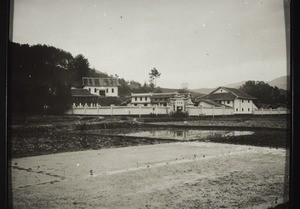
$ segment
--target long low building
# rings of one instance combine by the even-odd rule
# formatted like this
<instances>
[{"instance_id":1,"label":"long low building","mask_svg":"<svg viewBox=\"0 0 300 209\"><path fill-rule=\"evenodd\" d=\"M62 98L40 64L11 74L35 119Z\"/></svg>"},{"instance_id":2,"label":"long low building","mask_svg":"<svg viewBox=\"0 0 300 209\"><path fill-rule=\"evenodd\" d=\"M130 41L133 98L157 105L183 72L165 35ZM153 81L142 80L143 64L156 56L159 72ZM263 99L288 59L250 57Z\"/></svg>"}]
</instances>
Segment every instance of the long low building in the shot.
<instances>
[{"instance_id":1,"label":"long low building","mask_svg":"<svg viewBox=\"0 0 300 209\"><path fill-rule=\"evenodd\" d=\"M151 106L155 105L160 106L168 106L168 105L170 102L170 98L172 98L179 93L175 92L169 93L155 93L149 92L151 93L132 93L131 96L131 100L130 105L137 106Z\"/></svg>"},{"instance_id":2,"label":"long low building","mask_svg":"<svg viewBox=\"0 0 300 209\"><path fill-rule=\"evenodd\" d=\"M207 95L200 97L196 98L196 102L197 102L199 106L211 105L213 106L222 105L233 108L234 114L252 114L254 109L258 109L254 103L253 104L253 100L256 100L256 98L247 94L246 93L234 88L223 87L219 87Z\"/></svg>"}]
</instances>

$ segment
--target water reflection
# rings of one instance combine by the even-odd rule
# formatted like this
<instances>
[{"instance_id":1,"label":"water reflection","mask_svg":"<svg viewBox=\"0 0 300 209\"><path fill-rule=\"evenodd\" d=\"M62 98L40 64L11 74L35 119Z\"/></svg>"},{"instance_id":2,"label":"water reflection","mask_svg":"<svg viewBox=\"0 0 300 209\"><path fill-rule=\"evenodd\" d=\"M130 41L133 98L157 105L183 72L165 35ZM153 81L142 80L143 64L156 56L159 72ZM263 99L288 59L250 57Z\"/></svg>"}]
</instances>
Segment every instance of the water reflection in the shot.
<instances>
[{"instance_id":1,"label":"water reflection","mask_svg":"<svg viewBox=\"0 0 300 209\"><path fill-rule=\"evenodd\" d=\"M131 133L125 134L127 136L135 136L144 137L159 138L174 139L183 140L200 139L204 139L208 137L215 136L222 136L220 137L229 136L233 136L250 135L254 133L253 131L240 131L220 130L150 130L148 131L139 131Z\"/></svg>"}]
</instances>

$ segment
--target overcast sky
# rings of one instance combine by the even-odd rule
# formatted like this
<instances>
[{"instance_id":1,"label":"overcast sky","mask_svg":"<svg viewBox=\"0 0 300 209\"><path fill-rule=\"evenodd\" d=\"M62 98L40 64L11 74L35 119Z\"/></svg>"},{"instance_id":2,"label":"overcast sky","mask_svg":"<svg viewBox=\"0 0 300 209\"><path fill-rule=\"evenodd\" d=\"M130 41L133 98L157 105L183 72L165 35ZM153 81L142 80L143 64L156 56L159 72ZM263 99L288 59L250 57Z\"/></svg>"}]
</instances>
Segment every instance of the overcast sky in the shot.
<instances>
[{"instance_id":1,"label":"overcast sky","mask_svg":"<svg viewBox=\"0 0 300 209\"><path fill-rule=\"evenodd\" d=\"M287 74L283 0L14 0L13 38L14 42L25 44L45 44L54 46L70 52L75 56L82 53L89 60L91 67L109 74L117 74L127 80L136 80L142 83L148 80L148 74L154 66L162 74L157 83L160 87L180 88L182 83L187 82L190 89L206 87L215 87L245 80L261 80L268 81Z\"/></svg>"}]
</instances>

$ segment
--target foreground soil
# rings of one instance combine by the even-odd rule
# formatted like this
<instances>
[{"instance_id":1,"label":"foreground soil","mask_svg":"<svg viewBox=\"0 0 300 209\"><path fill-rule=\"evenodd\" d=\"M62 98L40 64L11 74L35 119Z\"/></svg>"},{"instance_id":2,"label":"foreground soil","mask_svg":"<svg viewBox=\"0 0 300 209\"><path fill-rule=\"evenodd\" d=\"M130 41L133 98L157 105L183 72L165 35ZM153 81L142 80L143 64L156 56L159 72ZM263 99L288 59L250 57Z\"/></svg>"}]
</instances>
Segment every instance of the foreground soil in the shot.
<instances>
[{"instance_id":1,"label":"foreground soil","mask_svg":"<svg viewBox=\"0 0 300 209\"><path fill-rule=\"evenodd\" d=\"M37 117L16 118L11 121L9 133L10 137L10 148L9 153L12 158L10 162L11 180L10 203L13 208L149 208L275 208L288 201L289 163L288 151L289 146L288 121L286 117L254 118L214 118L190 119L174 121L156 119L142 120L131 118L76 117L36 116ZM120 134L143 130L175 128L192 128L198 129L205 128L212 129L217 128L247 130L254 130L254 135L220 137L216 136L197 141L187 142L163 138L131 137Z\"/></svg>"},{"instance_id":2,"label":"foreground soil","mask_svg":"<svg viewBox=\"0 0 300 209\"><path fill-rule=\"evenodd\" d=\"M11 163L12 189L11 205L15 208L126 208L219 208L268 208L287 201L288 193L288 166L286 162L287 157L285 149L277 149L249 146L199 142L162 144L73 152L13 159Z\"/></svg>"},{"instance_id":3,"label":"foreground soil","mask_svg":"<svg viewBox=\"0 0 300 209\"><path fill-rule=\"evenodd\" d=\"M8 150L11 157L22 157L64 152L106 148L131 146L163 143L176 142L176 140L160 138L155 139L143 137L137 137L119 136L116 134L140 130L152 130L173 128L186 128L203 129L207 128L214 129L223 129L228 128L244 130L244 129L256 131L253 135L245 136L236 136L218 137L216 136L203 140L209 142L213 142L250 145L279 148L289 148L288 122L286 117L254 118L216 118L181 121L158 122L144 123L139 122L133 118L110 118L88 117L62 117L38 116L40 117L17 118L12 121L10 132L10 149ZM155 120L161 121L160 117Z\"/></svg>"}]
</instances>

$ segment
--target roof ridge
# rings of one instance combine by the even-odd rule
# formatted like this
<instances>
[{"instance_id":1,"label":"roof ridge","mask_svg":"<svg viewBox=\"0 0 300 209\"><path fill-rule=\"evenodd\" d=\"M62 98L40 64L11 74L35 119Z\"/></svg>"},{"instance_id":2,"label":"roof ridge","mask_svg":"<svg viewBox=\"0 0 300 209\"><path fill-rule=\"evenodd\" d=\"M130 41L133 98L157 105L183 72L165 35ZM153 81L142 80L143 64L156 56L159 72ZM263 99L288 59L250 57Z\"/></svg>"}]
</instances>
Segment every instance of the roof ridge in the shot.
<instances>
[{"instance_id":1,"label":"roof ridge","mask_svg":"<svg viewBox=\"0 0 300 209\"><path fill-rule=\"evenodd\" d=\"M239 97L238 95L231 91L233 90L230 90L235 88L222 87L220 88L223 88L230 91L230 92L236 96L236 98ZM235 90L237 90L236 88Z\"/></svg>"}]
</instances>

